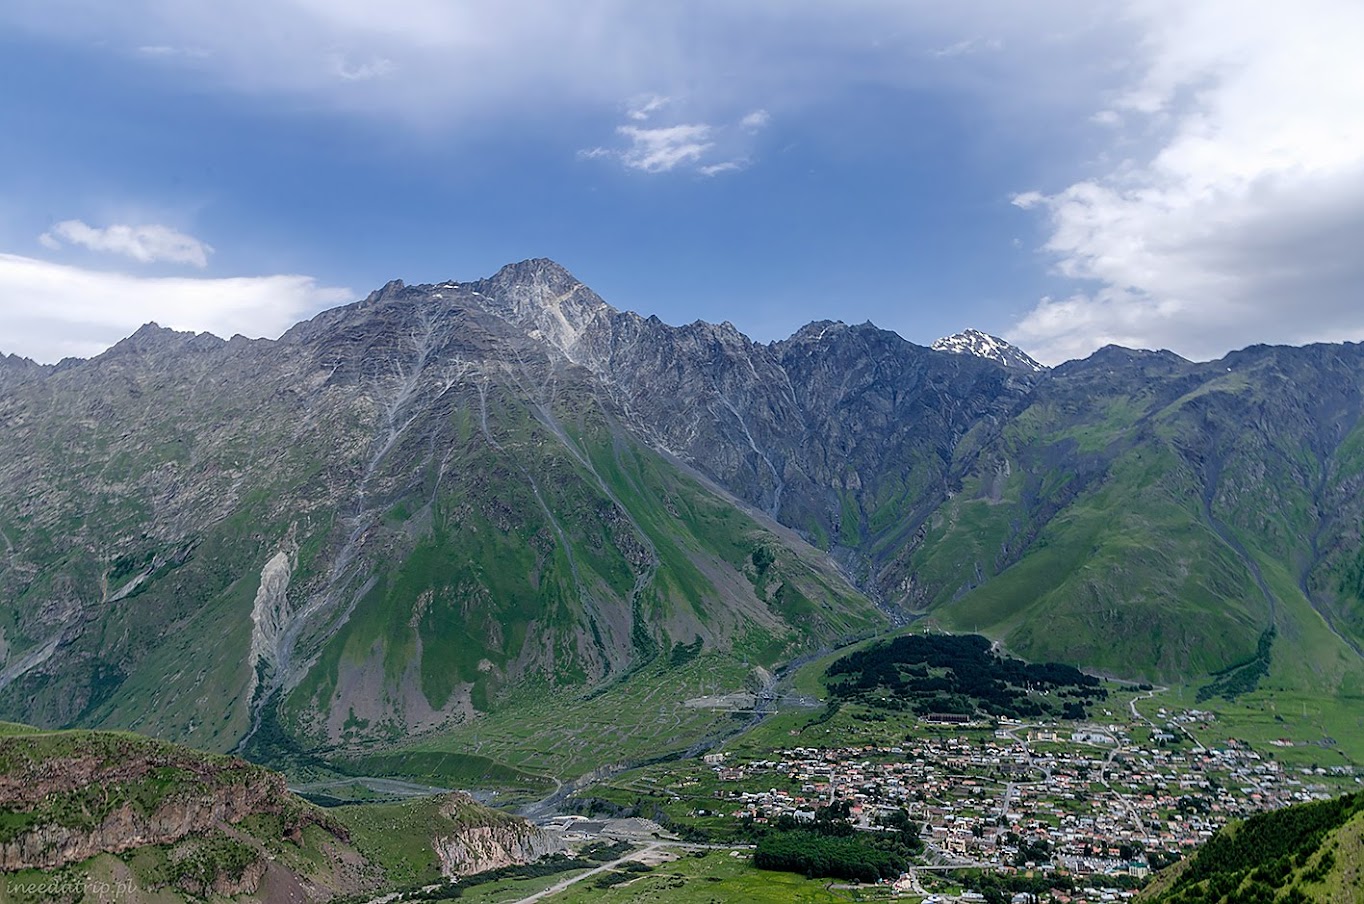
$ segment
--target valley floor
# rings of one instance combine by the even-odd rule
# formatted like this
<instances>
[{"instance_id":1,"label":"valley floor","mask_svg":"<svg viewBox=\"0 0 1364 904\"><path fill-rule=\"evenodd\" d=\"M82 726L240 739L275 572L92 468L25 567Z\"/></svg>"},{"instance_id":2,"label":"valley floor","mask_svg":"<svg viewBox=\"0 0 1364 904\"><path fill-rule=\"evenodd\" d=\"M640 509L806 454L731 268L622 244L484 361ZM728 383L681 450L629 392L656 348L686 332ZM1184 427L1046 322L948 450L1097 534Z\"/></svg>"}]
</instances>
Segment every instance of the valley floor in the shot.
<instances>
[{"instance_id":1,"label":"valley floor","mask_svg":"<svg viewBox=\"0 0 1364 904\"><path fill-rule=\"evenodd\" d=\"M825 721L805 710L777 713L701 759L670 762L628 771L578 794L599 806L651 813L685 837L735 844L725 875L706 880L720 900L739 900L744 882L764 882L777 875L745 867L744 832L786 816L808 821L817 807L839 799L852 801L852 816L861 829L874 832L877 816L903 807L921 827L927 851L922 863L893 886L853 889L798 880L807 900L863 900L885 894L904 899L981 900L966 894L977 871L1013 878L1056 879L1057 900L1089 902L1130 896L1157 867L1190 854L1226 822L1259 811L1332 796L1358 787L1364 774L1351 764L1332 764L1325 748L1233 740L1236 728L1210 709L1177 707L1181 695L1160 689L1142 692L1118 690L1088 722L975 722L964 725L931 724L914 717L847 706ZM628 885L599 900L647 900L627 895ZM552 901L590 900L566 891Z\"/></svg>"}]
</instances>

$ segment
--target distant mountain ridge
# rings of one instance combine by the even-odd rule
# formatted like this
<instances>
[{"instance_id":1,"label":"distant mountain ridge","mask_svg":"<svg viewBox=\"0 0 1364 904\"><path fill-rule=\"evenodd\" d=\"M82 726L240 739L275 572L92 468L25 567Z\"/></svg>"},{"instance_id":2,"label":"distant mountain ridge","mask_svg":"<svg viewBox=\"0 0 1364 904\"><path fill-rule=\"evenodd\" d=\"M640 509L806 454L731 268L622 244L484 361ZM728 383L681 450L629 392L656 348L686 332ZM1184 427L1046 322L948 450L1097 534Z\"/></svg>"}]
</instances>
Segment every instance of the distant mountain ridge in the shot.
<instances>
[{"instance_id":1,"label":"distant mountain ridge","mask_svg":"<svg viewBox=\"0 0 1364 904\"><path fill-rule=\"evenodd\" d=\"M755 343L728 323L674 326L612 307L552 260L529 260L482 280L411 286L395 280L356 303L323 312L272 341L183 334L148 325L101 356L0 381L0 635L0 713L43 723L131 727L223 750L260 738L290 749L339 751L467 726L541 688L588 693L702 662L735 676L924 614L945 626L989 633L1026 658L1075 663L1134 678L1208 681L1213 693L1249 693L1261 678L1332 698L1364 686L1364 556L1359 547L1364 514L1364 351L1358 344L1252 348L1209 363L1111 347L1051 370L918 346L870 324L812 323L781 342Z\"/></svg>"}]
</instances>

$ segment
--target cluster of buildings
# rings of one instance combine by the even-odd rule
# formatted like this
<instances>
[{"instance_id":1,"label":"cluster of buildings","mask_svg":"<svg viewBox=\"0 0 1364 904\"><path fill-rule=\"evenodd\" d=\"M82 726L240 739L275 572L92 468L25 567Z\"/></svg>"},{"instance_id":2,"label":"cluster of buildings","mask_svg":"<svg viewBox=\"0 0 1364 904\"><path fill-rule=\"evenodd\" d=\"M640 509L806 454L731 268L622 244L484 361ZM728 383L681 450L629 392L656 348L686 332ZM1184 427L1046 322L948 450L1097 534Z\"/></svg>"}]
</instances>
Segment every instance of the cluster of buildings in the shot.
<instances>
[{"instance_id":1,"label":"cluster of buildings","mask_svg":"<svg viewBox=\"0 0 1364 904\"><path fill-rule=\"evenodd\" d=\"M785 815L812 820L819 806L847 800L857 825L874 831L881 816L901 808L920 824L931 862L1005 870L1065 871L1074 877L1129 876L1140 880L1163 861L1198 846L1230 819L1300 801L1333 796L1319 775L1288 769L1237 741L1215 749L1183 742L1178 721L1206 718L1202 713L1171 717L1166 728L1153 727L1150 742L1136 745L1124 730L1109 726L951 726L889 747L789 748L768 759L740 762L718 755L706 759L719 782L717 810L763 822Z\"/></svg>"}]
</instances>

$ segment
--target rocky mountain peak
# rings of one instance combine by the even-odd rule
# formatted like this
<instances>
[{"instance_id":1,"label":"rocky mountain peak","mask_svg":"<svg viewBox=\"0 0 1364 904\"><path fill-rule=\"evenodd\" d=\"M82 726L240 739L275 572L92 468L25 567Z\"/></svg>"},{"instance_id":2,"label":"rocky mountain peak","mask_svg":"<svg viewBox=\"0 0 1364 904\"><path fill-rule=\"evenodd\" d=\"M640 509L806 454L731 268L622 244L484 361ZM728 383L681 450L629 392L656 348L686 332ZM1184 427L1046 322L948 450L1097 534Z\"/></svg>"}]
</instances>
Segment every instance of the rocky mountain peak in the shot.
<instances>
[{"instance_id":1,"label":"rocky mountain peak","mask_svg":"<svg viewBox=\"0 0 1364 904\"><path fill-rule=\"evenodd\" d=\"M997 362L1007 368L1037 372L1048 369L1009 342L976 329L968 329L951 336L942 338L934 342L931 347L937 351L959 354L967 354Z\"/></svg>"},{"instance_id":2,"label":"rocky mountain peak","mask_svg":"<svg viewBox=\"0 0 1364 904\"><path fill-rule=\"evenodd\" d=\"M1053 373L1060 375L1121 370L1129 370L1151 374L1173 373L1182 371L1192 366L1191 362L1168 350L1150 350L1129 348L1109 343L1085 358L1068 361L1054 369Z\"/></svg>"},{"instance_id":3,"label":"rocky mountain peak","mask_svg":"<svg viewBox=\"0 0 1364 904\"><path fill-rule=\"evenodd\" d=\"M590 355L586 346L592 343L593 325L602 326L619 311L609 305L558 263L544 258L536 258L505 266L490 278L464 284L452 282L437 286L435 290L456 289L462 293L466 301L472 301L485 310L526 330L532 338L545 341L560 350L571 360L581 363Z\"/></svg>"},{"instance_id":4,"label":"rocky mountain peak","mask_svg":"<svg viewBox=\"0 0 1364 904\"><path fill-rule=\"evenodd\" d=\"M822 320L811 322L800 328L784 342L792 344L817 343L830 333L848 330L848 326L841 321Z\"/></svg>"},{"instance_id":5,"label":"rocky mountain peak","mask_svg":"<svg viewBox=\"0 0 1364 904\"><path fill-rule=\"evenodd\" d=\"M503 266L498 272L488 279L478 281L497 287L532 284L540 285L560 292L569 290L582 284L569 271L557 262L547 258L533 258Z\"/></svg>"},{"instance_id":6,"label":"rocky mountain peak","mask_svg":"<svg viewBox=\"0 0 1364 904\"><path fill-rule=\"evenodd\" d=\"M0 385L8 386L43 377L53 369L51 365L41 365L28 358L10 354L0 354Z\"/></svg>"},{"instance_id":7,"label":"rocky mountain peak","mask_svg":"<svg viewBox=\"0 0 1364 904\"><path fill-rule=\"evenodd\" d=\"M34 372L40 370L44 367L29 358L13 354L0 354L0 370L10 370L18 372Z\"/></svg>"},{"instance_id":8,"label":"rocky mountain peak","mask_svg":"<svg viewBox=\"0 0 1364 904\"><path fill-rule=\"evenodd\" d=\"M223 345L225 340L206 332L178 331L171 328L161 326L155 322L147 322L131 335L117 343L105 352L101 357L131 354L143 354L181 349L200 350L208 350Z\"/></svg>"}]
</instances>

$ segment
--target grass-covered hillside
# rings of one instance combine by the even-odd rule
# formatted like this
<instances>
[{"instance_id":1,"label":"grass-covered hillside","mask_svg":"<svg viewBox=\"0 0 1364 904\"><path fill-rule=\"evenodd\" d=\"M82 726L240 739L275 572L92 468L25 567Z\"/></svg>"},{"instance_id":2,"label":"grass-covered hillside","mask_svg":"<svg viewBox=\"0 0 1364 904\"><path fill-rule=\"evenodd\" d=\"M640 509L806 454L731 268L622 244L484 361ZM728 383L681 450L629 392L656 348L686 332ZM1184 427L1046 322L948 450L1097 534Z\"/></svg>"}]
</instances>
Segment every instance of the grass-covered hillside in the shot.
<instances>
[{"instance_id":1,"label":"grass-covered hillside","mask_svg":"<svg viewBox=\"0 0 1364 904\"><path fill-rule=\"evenodd\" d=\"M1363 638L1353 625L1364 608L1356 581L1364 510L1364 430L1360 423L1364 357L1358 346L1314 346L1302 349L1256 347L1211 364L1195 365L1168 354L1109 349L1056 369L994 438L963 457L960 490L930 517L906 561L913 600L952 630L985 632L1028 660L1080 663L1125 677L1193 687L1202 700L1267 708L1274 700L1328 700L1357 708L1364 692ZM1352 720L1336 734L1356 731Z\"/></svg>"},{"instance_id":2,"label":"grass-covered hillside","mask_svg":"<svg viewBox=\"0 0 1364 904\"><path fill-rule=\"evenodd\" d=\"M324 811L287 792L282 776L237 758L208 753L132 734L77 730L50 732L5 722L0 725L0 900L17 904L94 901L163 902L206 900L323 902L337 898L359 899L391 889L436 881L465 865L516 863L544 854L545 844L529 824L456 795L390 805L356 805Z\"/></svg>"},{"instance_id":3,"label":"grass-covered hillside","mask_svg":"<svg viewBox=\"0 0 1364 904\"><path fill-rule=\"evenodd\" d=\"M1364 899L1364 794L1350 794L1333 800L1308 803L1259 814L1224 828L1190 858L1162 873L1138 900L1144 904L1289 904L1352 904Z\"/></svg>"}]
</instances>

